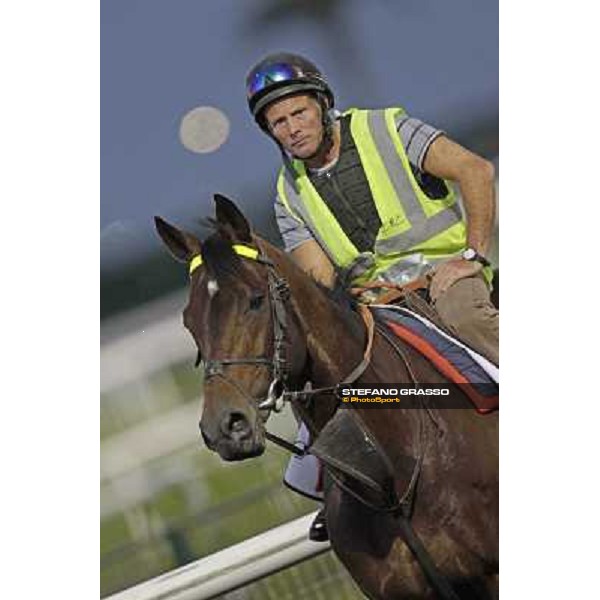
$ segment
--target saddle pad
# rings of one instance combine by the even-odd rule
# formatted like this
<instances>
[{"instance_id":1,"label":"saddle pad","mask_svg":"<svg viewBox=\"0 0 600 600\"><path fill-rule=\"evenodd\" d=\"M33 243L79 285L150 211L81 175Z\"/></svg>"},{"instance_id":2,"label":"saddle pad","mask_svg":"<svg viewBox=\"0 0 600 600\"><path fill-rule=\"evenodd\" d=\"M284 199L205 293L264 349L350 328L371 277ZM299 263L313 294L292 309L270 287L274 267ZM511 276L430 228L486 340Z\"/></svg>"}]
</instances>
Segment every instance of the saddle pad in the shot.
<instances>
[{"instance_id":1,"label":"saddle pad","mask_svg":"<svg viewBox=\"0 0 600 600\"><path fill-rule=\"evenodd\" d=\"M486 414L497 409L499 405L499 370L495 365L462 343L446 334L426 319L405 308L396 306L371 306L377 316L385 321L394 334L417 350L435 366L437 370L453 383L458 384L472 402L479 413Z\"/></svg>"}]
</instances>

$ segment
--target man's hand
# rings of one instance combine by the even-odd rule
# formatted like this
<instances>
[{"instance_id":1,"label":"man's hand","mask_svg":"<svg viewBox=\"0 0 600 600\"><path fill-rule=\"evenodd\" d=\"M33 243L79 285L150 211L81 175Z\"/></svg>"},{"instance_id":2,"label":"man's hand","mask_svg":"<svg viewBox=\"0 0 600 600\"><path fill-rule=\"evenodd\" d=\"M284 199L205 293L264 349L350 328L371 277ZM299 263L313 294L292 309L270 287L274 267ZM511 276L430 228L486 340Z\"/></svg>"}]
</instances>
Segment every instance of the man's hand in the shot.
<instances>
[{"instance_id":1,"label":"man's hand","mask_svg":"<svg viewBox=\"0 0 600 600\"><path fill-rule=\"evenodd\" d=\"M432 301L435 302L452 284L461 279L472 276L480 272L484 266L480 263L475 261L467 261L461 258L454 258L435 267L432 278L429 291Z\"/></svg>"}]
</instances>

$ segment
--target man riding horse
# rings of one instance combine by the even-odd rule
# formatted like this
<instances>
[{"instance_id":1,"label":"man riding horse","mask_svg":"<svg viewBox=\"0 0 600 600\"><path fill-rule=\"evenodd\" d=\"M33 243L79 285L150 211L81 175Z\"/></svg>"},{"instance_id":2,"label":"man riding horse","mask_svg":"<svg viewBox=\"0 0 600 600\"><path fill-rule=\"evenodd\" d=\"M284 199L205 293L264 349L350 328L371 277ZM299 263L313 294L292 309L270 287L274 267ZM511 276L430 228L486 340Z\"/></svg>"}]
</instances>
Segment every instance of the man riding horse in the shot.
<instances>
[{"instance_id":1,"label":"man riding horse","mask_svg":"<svg viewBox=\"0 0 600 600\"><path fill-rule=\"evenodd\" d=\"M284 162L278 177L275 207L276 219L286 249L298 265L326 287L333 287L337 275L353 286L377 283L406 284L426 276L430 301L444 323L473 348L498 365L499 313L490 300L492 272L487 257L495 216L494 165L449 139L443 132L406 114L403 108L334 110L334 95L322 72L310 61L296 54L280 53L269 55L252 68L247 77L247 101L258 126L278 144ZM311 527L310 537L317 540L327 539L326 524L321 513ZM459 185L464 207L464 215L450 183ZM288 481L290 487L302 489L302 485Z\"/></svg>"}]
</instances>

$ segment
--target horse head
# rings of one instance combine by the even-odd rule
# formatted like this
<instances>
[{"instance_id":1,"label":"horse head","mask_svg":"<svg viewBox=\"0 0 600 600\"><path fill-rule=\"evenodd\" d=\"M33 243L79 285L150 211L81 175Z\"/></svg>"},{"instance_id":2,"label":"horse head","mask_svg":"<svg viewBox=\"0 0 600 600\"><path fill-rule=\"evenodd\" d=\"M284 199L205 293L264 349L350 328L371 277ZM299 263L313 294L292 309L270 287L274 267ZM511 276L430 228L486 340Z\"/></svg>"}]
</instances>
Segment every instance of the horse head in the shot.
<instances>
[{"instance_id":1,"label":"horse head","mask_svg":"<svg viewBox=\"0 0 600 600\"><path fill-rule=\"evenodd\" d=\"M198 351L198 361L204 361L203 406L200 428L202 436L208 448L217 452L225 460L239 460L263 454L265 447L265 422L283 392L285 383L302 369L306 352L294 318L286 318L286 282L278 276L265 250L269 245L252 233L249 223L232 201L215 194L216 218L212 223L216 231L204 242L155 216L155 226L161 238L174 257L190 265L190 285L189 300L184 312L184 324L193 337Z\"/></svg>"}]
</instances>

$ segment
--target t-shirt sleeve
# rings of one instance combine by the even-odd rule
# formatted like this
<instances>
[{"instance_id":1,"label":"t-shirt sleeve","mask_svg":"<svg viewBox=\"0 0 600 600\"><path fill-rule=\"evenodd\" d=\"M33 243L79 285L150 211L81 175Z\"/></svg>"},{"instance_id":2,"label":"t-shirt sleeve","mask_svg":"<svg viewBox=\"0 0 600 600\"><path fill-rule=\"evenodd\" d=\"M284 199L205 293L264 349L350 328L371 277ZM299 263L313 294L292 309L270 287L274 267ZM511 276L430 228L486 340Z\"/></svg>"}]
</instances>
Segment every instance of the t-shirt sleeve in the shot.
<instances>
[{"instance_id":1,"label":"t-shirt sleeve","mask_svg":"<svg viewBox=\"0 0 600 600\"><path fill-rule=\"evenodd\" d=\"M305 242L314 239L306 224L300 220L300 218L290 212L283 203L278 195L276 198L274 206L276 222L283 241L286 252L290 252Z\"/></svg>"},{"instance_id":2,"label":"t-shirt sleeve","mask_svg":"<svg viewBox=\"0 0 600 600\"><path fill-rule=\"evenodd\" d=\"M432 142L444 132L416 118L410 117L405 112L396 117L396 126L409 160L419 170L423 171L423 164L425 156Z\"/></svg>"}]
</instances>

